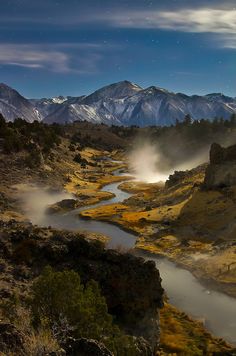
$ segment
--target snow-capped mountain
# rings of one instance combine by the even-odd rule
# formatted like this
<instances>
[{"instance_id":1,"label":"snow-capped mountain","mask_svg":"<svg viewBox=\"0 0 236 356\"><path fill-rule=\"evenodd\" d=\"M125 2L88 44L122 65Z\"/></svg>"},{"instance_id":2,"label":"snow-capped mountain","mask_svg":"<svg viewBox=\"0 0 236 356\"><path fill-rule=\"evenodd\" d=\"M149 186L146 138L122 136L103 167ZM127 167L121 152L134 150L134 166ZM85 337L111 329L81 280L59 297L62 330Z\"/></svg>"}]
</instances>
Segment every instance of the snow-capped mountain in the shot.
<instances>
[{"instance_id":1,"label":"snow-capped mountain","mask_svg":"<svg viewBox=\"0 0 236 356\"><path fill-rule=\"evenodd\" d=\"M167 125L174 124L177 119L182 121L187 113L195 120L203 118L212 119L215 117L229 118L232 113L236 112L236 99L229 98L228 102L220 97L218 99L211 97L211 94L207 96L196 96L198 95L189 96L179 93L175 94L164 89L153 86L143 90L140 86L126 81L117 83L107 86L99 90L88 96L82 97L76 104L67 103L66 108L62 108L51 114L44 119L46 123L51 123L55 122L62 123L78 120L87 120L93 122L128 126L135 125L141 126L158 125L162 126Z\"/></svg>"},{"instance_id":2,"label":"snow-capped mountain","mask_svg":"<svg viewBox=\"0 0 236 356\"><path fill-rule=\"evenodd\" d=\"M218 102L223 103L230 108L234 110L236 110L236 98L228 97L230 96L225 96L224 94L220 93L214 93L206 95L207 99L212 101L214 102Z\"/></svg>"},{"instance_id":3,"label":"snow-capped mountain","mask_svg":"<svg viewBox=\"0 0 236 356\"><path fill-rule=\"evenodd\" d=\"M29 122L33 122L35 120L40 120L40 115L36 108L31 104L31 102L22 96L15 90L11 88L5 84L1 83L0 86L0 113L5 117L7 121L13 121L17 118L22 118Z\"/></svg>"},{"instance_id":4,"label":"snow-capped mountain","mask_svg":"<svg viewBox=\"0 0 236 356\"><path fill-rule=\"evenodd\" d=\"M158 87L152 86L144 89L136 84L126 81L118 82L104 87L87 96L75 97L60 97L27 100L14 90L4 85L0 86L0 110L7 120L12 120L16 117L20 116L30 121L37 119L50 124L54 122L62 124L71 122L84 120L95 123L104 123L110 125L123 125L127 126L136 125L140 126L159 125L161 126L174 124L176 120L182 121L186 114L190 114L193 120L197 120L203 118L211 120L217 117L229 118L234 113L236 113L236 98L227 97L222 94L216 93L200 96L195 95L190 96L180 93L174 93ZM22 111L22 116L20 110L21 106L24 110L27 105L29 112ZM16 101L11 100L11 96L18 96ZM22 106L23 101L26 105Z\"/></svg>"},{"instance_id":5,"label":"snow-capped mountain","mask_svg":"<svg viewBox=\"0 0 236 356\"><path fill-rule=\"evenodd\" d=\"M31 103L40 114L40 116L41 120L55 112L59 109L63 107L61 104L66 103L64 104L72 103L78 101L79 97L69 97L71 96L66 97L62 96L57 96L59 97L50 98L34 99L30 99Z\"/></svg>"},{"instance_id":6,"label":"snow-capped mountain","mask_svg":"<svg viewBox=\"0 0 236 356\"><path fill-rule=\"evenodd\" d=\"M76 120L74 119L80 120L82 118L91 122L97 123L101 123L118 125L122 125L122 123L119 119L119 115L120 107L123 111L123 104L124 98L128 98L143 89L135 84L131 83L127 81L124 81L107 86L96 91L90 95L84 97L80 97L78 101L72 103L68 101L67 105L62 108L55 113L53 113L44 119L48 123L54 123L56 114L58 122L63 122L66 117L66 122L72 122Z\"/></svg>"}]
</instances>

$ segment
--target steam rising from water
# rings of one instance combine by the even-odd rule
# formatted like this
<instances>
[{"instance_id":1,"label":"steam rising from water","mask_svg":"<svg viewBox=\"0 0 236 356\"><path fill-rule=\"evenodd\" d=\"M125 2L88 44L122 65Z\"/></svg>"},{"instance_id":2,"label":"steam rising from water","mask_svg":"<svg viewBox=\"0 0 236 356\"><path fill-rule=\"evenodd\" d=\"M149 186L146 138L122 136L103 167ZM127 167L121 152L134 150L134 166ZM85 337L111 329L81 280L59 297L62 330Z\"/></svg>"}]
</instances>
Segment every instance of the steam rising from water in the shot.
<instances>
[{"instance_id":1,"label":"steam rising from water","mask_svg":"<svg viewBox=\"0 0 236 356\"><path fill-rule=\"evenodd\" d=\"M169 175L174 173L174 171L192 169L208 160L208 154L207 150L201 151L203 152L198 152L196 156L191 158L187 157L187 155L181 159L180 158L178 163L173 163L169 158L165 156L157 146L146 142L147 143L138 144L129 155L129 168L132 174L137 180L149 183L153 183L164 182L168 179Z\"/></svg>"},{"instance_id":2,"label":"steam rising from water","mask_svg":"<svg viewBox=\"0 0 236 356\"><path fill-rule=\"evenodd\" d=\"M168 173L162 172L157 169L161 162L161 158L157 151L155 147L147 143L141 147L137 147L135 150L131 152L129 159L129 166L130 170L137 180L142 181L149 183L153 183L162 181L166 181L168 178Z\"/></svg>"},{"instance_id":3,"label":"steam rising from water","mask_svg":"<svg viewBox=\"0 0 236 356\"><path fill-rule=\"evenodd\" d=\"M21 199L23 204L23 208L27 216L32 223L38 225L44 225L45 217L45 208L62 200L67 199L71 199L74 197L70 194L65 192L51 192L46 189L35 186L27 186L25 190L21 195Z\"/></svg>"}]
</instances>

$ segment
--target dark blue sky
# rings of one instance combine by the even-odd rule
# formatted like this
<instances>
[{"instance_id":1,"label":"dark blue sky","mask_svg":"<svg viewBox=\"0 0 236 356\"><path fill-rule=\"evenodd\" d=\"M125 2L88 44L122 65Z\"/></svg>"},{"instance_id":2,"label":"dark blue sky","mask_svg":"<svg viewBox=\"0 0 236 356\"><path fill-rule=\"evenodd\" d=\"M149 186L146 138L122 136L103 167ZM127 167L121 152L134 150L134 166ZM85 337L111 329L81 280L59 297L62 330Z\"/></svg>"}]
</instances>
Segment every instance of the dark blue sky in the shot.
<instances>
[{"instance_id":1,"label":"dark blue sky","mask_svg":"<svg viewBox=\"0 0 236 356\"><path fill-rule=\"evenodd\" d=\"M200 0L86 0L5 0L1 2L0 25L0 80L15 88L27 97L37 97L63 95L78 95L87 94L104 85L126 79L145 87L155 85L177 92L204 94L211 92L221 92L236 97L236 1Z\"/></svg>"}]
</instances>

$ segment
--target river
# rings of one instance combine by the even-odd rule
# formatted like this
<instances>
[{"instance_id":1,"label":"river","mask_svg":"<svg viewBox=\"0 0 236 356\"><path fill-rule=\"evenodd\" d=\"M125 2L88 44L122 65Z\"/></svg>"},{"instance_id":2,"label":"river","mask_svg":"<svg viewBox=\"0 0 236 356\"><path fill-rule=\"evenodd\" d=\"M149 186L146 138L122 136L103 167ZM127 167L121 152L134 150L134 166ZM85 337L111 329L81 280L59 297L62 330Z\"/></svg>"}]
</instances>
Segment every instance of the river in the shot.
<instances>
[{"instance_id":1,"label":"river","mask_svg":"<svg viewBox=\"0 0 236 356\"><path fill-rule=\"evenodd\" d=\"M163 287L166 291L169 298L170 303L196 319L203 320L207 329L214 335L223 338L231 343L236 344L236 299L230 297L224 294L205 287L188 271L179 267L165 258L158 257L138 252L141 257L155 261L156 265L160 272ZM134 248L137 237L133 234L125 231L115 225L103 222L92 220L85 220L79 217L79 212L89 208L88 206L63 214L46 215L45 211L47 206L63 199L72 197L66 193L61 194L49 194L36 189L32 196L34 202L38 199L41 203L35 210L32 208L28 210L28 216L33 223L42 226L51 226L57 228L72 230L85 230L91 232L98 232L109 237L108 248L115 248L119 246L127 248ZM102 201L92 207L114 203L121 202L132 195L119 189L120 182L106 185L101 190L111 192L116 195L108 201ZM121 174L115 170L114 174Z\"/></svg>"}]
</instances>

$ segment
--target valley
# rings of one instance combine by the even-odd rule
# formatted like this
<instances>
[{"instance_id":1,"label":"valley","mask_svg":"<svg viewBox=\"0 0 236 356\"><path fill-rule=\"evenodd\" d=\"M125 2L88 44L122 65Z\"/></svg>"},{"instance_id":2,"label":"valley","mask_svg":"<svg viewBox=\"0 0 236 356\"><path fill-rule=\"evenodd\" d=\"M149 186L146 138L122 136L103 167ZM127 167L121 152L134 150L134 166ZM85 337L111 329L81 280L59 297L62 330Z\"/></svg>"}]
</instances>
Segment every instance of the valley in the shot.
<instances>
[{"instance_id":1,"label":"valley","mask_svg":"<svg viewBox=\"0 0 236 356\"><path fill-rule=\"evenodd\" d=\"M0 20L0 252L0 356L236 356L236 83L235 79L236 23L235 1L137 0L77 0L6 0L1 3Z\"/></svg>"},{"instance_id":2,"label":"valley","mask_svg":"<svg viewBox=\"0 0 236 356\"><path fill-rule=\"evenodd\" d=\"M136 200L145 191L149 203L164 188L160 185L155 185L136 183L132 180L125 183L108 183L100 190L101 184L89 189L94 197L100 191L107 191L113 193L114 197L103 197L99 203L93 201L90 205L70 210L70 207L57 210L60 202L53 205L49 215L45 213L39 222L31 213L26 214L32 223L42 226L51 226L58 229L66 229L74 231L87 231L91 233L99 232L108 237L104 240L108 248L114 248L119 250L134 249L135 256L141 256L148 260L155 261L163 280L163 285L172 303L199 320L203 319L208 329L218 336L224 337L230 342L234 343L235 325L234 321L236 316L233 311L235 306L235 299L226 297L222 293L218 293L213 290L222 290L235 297L235 274L233 269L227 273L222 274L223 280L219 281L213 277L220 267L219 260L220 254L223 267L226 262L230 263L230 252L234 263L234 248L229 248L217 255L217 247L215 251L211 244L203 243L193 240L189 240L189 246L182 244L177 237L166 235L162 233L161 242L155 232L155 241L153 237L157 224L169 225L166 222L168 218L174 220L176 216L163 207L141 212L138 204L129 205L129 200L135 199L132 194L123 193L118 187L122 187L129 191L137 194ZM75 194L78 199L88 189L80 183L87 181L88 177L96 177L96 173L88 172L78 181L76 172L70 183L65 185L66 190ZM124 173L119 177L120 170L124 169L125 164L121 165L114 160L108 161L103 165L104 173L115 170L112 174L118 174L104 179L108 181L133 179ZM195 280L192 275L183 269L176 267L176 264L191 270L200 281L200 283ZM212 270L206 274L208 265L212 265ZM201 177L195 177L194 182L201 182ZM216 265L211 264L213 258L219 261ZM55 194L53 198L55 202L61 198ZM158 211L164 215L155 217ZM43 207L46 212L49 202ZM176 214L180 214L180 209L176 209ZM222 322L224 318L224 330L222 330ZM172 260L175 264L171 264L168 260ZM202 263L206 259L208 264ZM209 309L209 300L212 305ZM122 230L116 227L119 225Z\"/></svg>"},{"instance_id":3,"label":"valley","mask_svg":"<svg viewBox=\"0 0 236 356\"><path fill-rule=\"evenodd\" d=\"M220 235L226 219L219 220L223 210L226 214L228 220L227 224L233 223L234 216L228 213L233 210L233 196L228 194L228 188L214 191L200 189L205 179L206 164L185 172L177 173L170 177L166 184L138 182L129 173L127 163L127 151L121 147L127 144L127 139L116 135L112 136L106 127L97 132L96 127L83 123L78 126L66 128L59 145L52 148L49 155L32 168L27 165L27 152L23 151L7 155L2 151L0 168L2 178L1 191L1 229L3 234L10 234L14 231L23 231L31 221L33 233L42 236L36 244L36 250L46 242L50 244L51 238L44 240L43 236L53 236L59 232L63 237L67 230L81 235L87 241L98 241L118 250L121 255L128 252L137 257L142 256L145 260L153 260L160 272L167 295L164 299L164 308L160 308L161 337L158 353L164 355L174 351L178 354L201 355L202 349L210 355L214 352L233 352L234 336L234 299L223 294L235 297L235 272L233 263L235 259L234 233L230 229L222 242ZM9 265L3 274L5 295L11 294L13 289L23 293L28 283L22 271L16 279ZM71 145L71 136L80 131L79 142ZM24 262L25 267L31 273L31 262ZM93 141L98 132L101 138L98 144ZM80 147L86 136L88 141L85 147ZM228 342L217 339L216 336L225 338ZM28 258L28 252L19 259ZM225 318L223 330L220 321ZM56 260L52 263L58 267ZM212 305L209 309L209 299ZM154 340L147 335L148 340ZM209 232L214 231L214 236Z\"/></svg>"}]
</instances>

